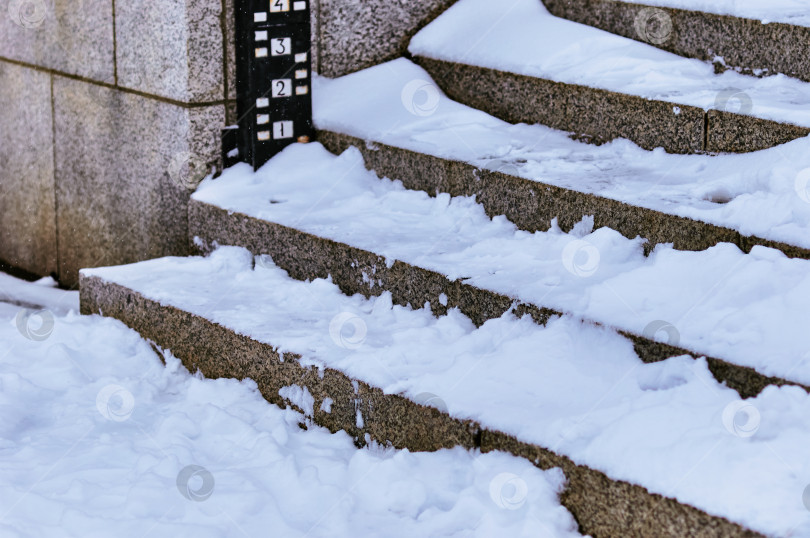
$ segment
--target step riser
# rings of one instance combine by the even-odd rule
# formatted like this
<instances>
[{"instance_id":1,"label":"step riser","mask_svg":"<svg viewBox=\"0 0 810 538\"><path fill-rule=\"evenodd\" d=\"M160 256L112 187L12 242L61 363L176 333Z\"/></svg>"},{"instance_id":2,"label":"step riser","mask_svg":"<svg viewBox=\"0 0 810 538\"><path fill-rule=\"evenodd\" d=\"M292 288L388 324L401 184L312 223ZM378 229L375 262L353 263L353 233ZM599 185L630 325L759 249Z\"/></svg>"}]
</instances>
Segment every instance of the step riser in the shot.
<instances>
[{"instance_id":1,"label":"step riser","mask_svg":"<svg viewBox=\"0 0 810 538\"><path fill-rule=\"evenodd\" d=\"M529 314L540 325L559 312L541 305L519 304L511 298L458 281L452 281L441 274L398 261L388 268L385 259L369 252L308 234L288 227L252 218L192 200L189 207L190 238L198 237L204 241L200 251L205 254L214 244L240 246L256 254L270 254L275 265L287 271L291 277L300 280L331 277L334 283L347 295L361 294L367 297L390 291L395 304L420 307L429 302L435 315L444 315L448 308L456 307L478 325L500 316L515 304L515 315ZM780 385L793 383L764 376L749 368L739 366L709 357L709 366L716 378L746 397L754 396L770 384ZM625 335L630 337L639 356L644 362L655 362L679 355L697 355L684 349L658 343L637 335ZM440 294L446 295L446 305L440 304Z\"/></svg>"},{"instance_id":2,"label":"step riser","mask_svg":"<svg viewBox=\"0 0 810 538\"><path fill-rule=\"evenodd\" d=\"M675 104L583 86L561 83L474 66L417 57L413 60L424 68L451 99L488 113L511 123L539 123L599 142L605 142L618 138L627 138L648 151L661 146L669 153L690 154L705 152L753 152L785 143L810 134L810 129L758 118L730 113L704 110L679 104L680 114L674 114Z\"/></svg>"},{"instance_id":3,"label":"step riser","mask_svg":"<svg viewBox=\"0 0 810 538\"><path fill-rule=\"evenodd\" d=\"M556 16L592 26L618 35L647 43L676 54L711 62L718 56L723 57L727 65L748 72L753 69L765 69L770 74L781 73L810 82L810 28L779 23L764 24L760 21L673 8L654 8L665 13L671 23L671 33L660 37L665 41L659 43L645 40L636 27L636 20L648 6L605 0L542 0L549 11Z\"/></svg>"},{"instance_id":4,"label":"step riser","mask_svg":"<svg viewBox=\"0 0 810 538\"><path fill-rule=\"evenodd\" d=\"M519 228L531 232L548 230L552 219L557 218L561 229L568 231L586 215L594 216L595 227L610 227L628 238L643 237L648 240L648 251L660 243L672 243L678 250L701 251L721 243L732 243L747 253L756 245L781 250L787 257L810 259L810 250L751 236L743 236L737 231L612 200L512 176L506 173L482 170L470 164L447 160L377 143L370 144L355 137L327 131L318 131L318 141L333 153L339 154L351 147L359 148L368 169L375 170L378 175L402 181L405 187L435 195L437 191L448 193L452 196L475 196L490 217L504 215Z\"/></svg>"},{"instance_id":5,"label":"step riser","mask_svg":"<svg viewBox=\"0 0 810 538\"><path fill-rule=\"evenodd\" d=\"M81 277L81 310L83 314L100 313L118 319L162 347L171 350L191 372L199 370L207 377L252 378L268 401L281 406L292 404L278 395L279 388L291 385L305 386L315 399L313 421L333 431L345 430L362 446L366 435L378 442L416 451L432 450L460 445L468 449L479 448L484 452L499 450L526 458L542 468L561 467L569 481L561 501L577 520L581 531L596 536L699 536L703 537L760 536L724 519L708 515L694 508L648 492L643 488L625 482L613 481L600 472L576 465L567 458L540 447L519 442L501 432L482 430L473 422L454 419L434 409L421 406L399 396L386 394L363 383L355 382L339 372L326 368L321 375L315 367L305 368L298 363L299 356L287 353L283 362L272 347L234 333L205 319L150 300L127 288L92 277ZM332 413L320 411L320 404L328 397L333 400ZM359 408L363 417L363 427L356 427L356 412Z\"/></svg>"}]
</instances>

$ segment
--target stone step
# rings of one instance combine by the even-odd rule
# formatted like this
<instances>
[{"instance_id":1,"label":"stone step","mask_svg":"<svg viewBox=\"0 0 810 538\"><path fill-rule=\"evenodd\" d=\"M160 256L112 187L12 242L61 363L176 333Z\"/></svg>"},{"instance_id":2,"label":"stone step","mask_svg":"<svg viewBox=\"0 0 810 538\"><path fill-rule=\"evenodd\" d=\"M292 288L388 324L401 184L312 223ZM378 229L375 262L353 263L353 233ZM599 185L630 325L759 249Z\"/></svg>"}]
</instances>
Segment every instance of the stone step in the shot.
<instances>
[{"instance_id":1,"label":"stone step","mask_svg":"<svg viewBox=\"0 0 810 538\"><path fill-rule=\"evenodd\" d=\"M547 231L553 218L567 232L586 215L594 216L595 226L613 228L629 238L644 237L649 251L659 243L672 243L677 249L701 251L720 243L733 243L746 253L757 245L777 249L791 257L810 258L810 137L754 154L709 156L703 155L684 156L643 150L629 142L620 140L599 147L570 140L566 134L540 125L511 125L442 96L425 70L402 58L339 79L315 79L314 110L320 141L335 154L354 146L361 150L367 166L383 176L402 181L407 188L422 190L432 195L442 192L457 196L475 196L490 217L504 215L521 229Z\"/></svg>"},{"instance_id":2,"label":"stone step","mask_svg":"<svg viewBox=\"0 0 810 538\"><path fill-rule=\"evenodd\" d=\"M802 477L792 469L806 467L802 452L787 448L804 445L810 396L780 388L747 403L710 378L703 363L678 359L645 366L617 334L561 317L542 327L508 314L477 329L457 311L436 319L429 311L392 306L389 296L370 299L344 296L331 281L294 281L265 258L255 259L242 249L225 247L206 258L159 259L121 267L84 270L81 275L82 313L100 313L120 320L180 358L189 369L211 377L252 378L269 402L292 406L329 430L346 430L361 445L371 440L416 451L458 446L488 452L498 450L526 458L542 468L561 467L568 481L560 500L577 519L581 532L597 536L756 536L808 530L801 501ZM757 406L764 425L775 419L786 427L768 430L767 442L756 443L756 427L734 420L747 406ZM760 473L760 465L777 457L784 462ZM779 507L780 519L766 517ZM792 398L792 408L785 408L786 397ZM787 436L790 423L798 428Z\"/></svg>"},{"instance_id":3,"label":"stone step","mask_svg":"<svg viewBox=\"0 0 810 538\"><path fill-rule=\"evenodd\" d=\"M713 63L719 72L730 68L746 74L767 75L783 74L810 82L810 20L806 8L781 6L766 2L757 5L752 2L745 3L672 0L649 0L642 2L603 0L542 0L548 10L556 16L591 26L628 38L641 41L676 54Z\"/></svg>"},{"instance_id":4,"label":"stone step","mask_svg":"<svg viewBox=\"0 0 810 538\"><path fill-rule=\"evenodd\" d=\"M636 41L551 15L539 0L517 0L505 11L501 5L483 0L461 0L412 38L409 50L450 98L514 123L541 123L598 143L626 137L646 149L662 147L669 152L683 154L707 152L751 152L781 144L810 134L810 111L802 103L810 101L810 86L802 81L781 77L762 79L728 71L718 76L710 64L676 55Z\"/></svg>"},{"instance_id":5,"label":"stone step","mask_svg":"<svg viewBox=\"0 0 810 538\"><path fill-rule=\"evenodd\" d=\"M802 296L810 283L810 262L788 259L775 251L761 248L746 256L730 244L694 254L661 247L649 258L644 256L640 240L627 240L608 228L589 233L587 220L571 235L555 230L531 234L518 230L501 216L490 221L472 198L428 197L423 193L410 191L366 172L357 149L338 157L332 156L316 145L289 148L254 176L246 167L226 172L219 180L205 182L192 198L189 213L190 234L203 253L218 245L236 245L270 257L297 280L331 277L345 293L372 296L389 290L396 304L424 305L427 301L438 315L456 307L479 325L515 307L542 324L555 315L567 314L592 324L615 328L625 336L645 362L657 362L676 355L707 356L713 374L745 397L756 395L770 385L810 386L810 355L806 351ZM340 179L334 182L323 181L329 173Z\"/></svg>"}]
</instances>

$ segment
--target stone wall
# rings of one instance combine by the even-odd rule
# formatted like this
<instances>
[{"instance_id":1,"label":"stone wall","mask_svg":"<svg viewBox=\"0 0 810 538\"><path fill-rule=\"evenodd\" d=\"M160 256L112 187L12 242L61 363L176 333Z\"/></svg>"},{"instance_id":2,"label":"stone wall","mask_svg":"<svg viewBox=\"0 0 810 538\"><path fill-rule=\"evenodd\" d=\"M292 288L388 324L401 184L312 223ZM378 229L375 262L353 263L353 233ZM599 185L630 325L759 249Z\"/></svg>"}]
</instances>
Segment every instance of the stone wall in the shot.
<instances>
[{"instance_id":1,"label":"stone wall","mask_svg":"<svg viewBox=\"0 0 810 538\"><path fill-rule=\"evenodd\" d=\"M76 285L81 267L127 263L152 257L188 254L186 202L197 181L218 163L220 128L236 122L233 17L233 0L0 0L0 251L0 262L37 275L55 274L64 286ZM403 55L410 37L455 0L396 1L370 0L313 0L313 69L330 77L346 74Z\"/></svg>"}]
</instances>

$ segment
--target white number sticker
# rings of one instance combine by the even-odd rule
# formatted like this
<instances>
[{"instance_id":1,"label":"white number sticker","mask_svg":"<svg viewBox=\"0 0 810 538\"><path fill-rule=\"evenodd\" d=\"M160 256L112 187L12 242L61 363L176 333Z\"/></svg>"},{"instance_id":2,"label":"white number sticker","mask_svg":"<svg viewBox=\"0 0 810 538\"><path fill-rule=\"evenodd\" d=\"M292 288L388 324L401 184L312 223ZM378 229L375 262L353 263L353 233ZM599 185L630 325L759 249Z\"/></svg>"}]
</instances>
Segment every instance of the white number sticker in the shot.
<instances>
[{"instance_id":1,"label":"white number sticker","mask_svg":"<svg viewBox=\"0 0 810 538\"><path fill-rule=\"evenodd\" d=\"M281 12L288 12L290 8L289 0L270 0L270 12L274 13Z\"/></svg>"},{"instance_id":2,"label":"white number sticker","mask_svg":"<svg viewBox=\"0 0 810 538\"><path fill-rule=\"evenodd\" d=\"M267 41L268 37L268 32L266 31L255 31L255 41Z\"/></svg>"},{"instance_id":3,"label":"white number sticker","mask_svg":"<svg viewBox=\"0 0 810 538\"><path fill-rule=\"evenodd\" d=\"M295 78L298 79L306 79L308 76L308 72L305 68L304 70L296 70L295 73Z\"/></svg>"},{"instance_id":4,"label":"white number sticker","mask_svg":"<svg viewBox=\"0 0 810 538\"><path fill-rule=\"evenodd\" d=\"M258 98L256 104L257 108L265 108L269 106L269 99L265 97L260 97L262 98Z\"/></svg>"},{"instance_id":5,"label":"white number sticker","mask_svg":"<svg viewBox=\"0 0 810 538\"><path fill-rule=\"evenodd\" d=\"M279 79L277 80L273 80L271 84L272 88L272 97L276 98L289 97L292 95L292 79Z\"/></svg>"},{"instance_id":6,"label":"white number sticker","mask_svg":"<svg viewBox=\"0 0 810 538\"><path fill-rule=\"evenodd\" d=\"M284 139L293 137L293 121L281 121L279 122L273 122L273 139Z\"/></svg>"},{"instance_id":7,"label":"white number sticker","mask_svg":"<svg viewBox=\"0 0 810 538\"><path fill-rule=\"evenodd\" d=\"M278 56L289 55L292 53L292 49L291 38L272 38L271 41L271 52L272 56Z\"/></svg>"},{"instance_id":8,"label":"white number sticker","mask_svg":"<svg viewBox=\"0 0 810 538\"><path fill-rule=\"evenodd\" d=\"M258 114L257 117L257 124L260 125L264 125L269 123L270 121L270 116L267 114Z\"/></svg>"},{"instance_id":9,"label":"white number sticker","mask_svg":"<svg viewBox=\"0 0 810 538\"><path fill-rule=\"evenodd\" d=\"M269 131L260 131L257 133L257 137L259 141L267 141L270 139L270 135Z\"/></svg>"},{"instance_id":10,"label":"white number sticker","mask_svg":"<svg viewBox=\"0 0 810 538\"><path fill-rule=\"evenodd\" d=\"M297 11L306 10L306 1L295 1L294 4L294 10Z\"/></svg>"},{"instance_id":11,"label":"white number sticker","mask_svg":"<svg viewBox=\"0 0 810 538\"><path fill-rule=\"evenodd\" d=\"M308 86L304 85L305 86L300 86L296 87L296 95L307 95L309 90Z\"/></svg>"}]
</instances>

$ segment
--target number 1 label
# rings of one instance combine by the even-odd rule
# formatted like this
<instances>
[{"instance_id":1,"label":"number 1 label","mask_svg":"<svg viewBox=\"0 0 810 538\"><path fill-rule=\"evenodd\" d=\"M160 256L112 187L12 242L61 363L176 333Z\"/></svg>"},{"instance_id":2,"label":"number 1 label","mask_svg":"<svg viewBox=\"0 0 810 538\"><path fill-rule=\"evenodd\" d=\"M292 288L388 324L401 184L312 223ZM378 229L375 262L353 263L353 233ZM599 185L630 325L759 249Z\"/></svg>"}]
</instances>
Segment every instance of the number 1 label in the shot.
<instances>
[{"instance_id":1,"label":"number 1 label","mask_svg":"<svg viewBox=\"0 0 810 538\"><path fill-rule=\"evenodd\" d=\"M293 137L293 121L281 121L279 122L273 122L273 139L284 139Z\"/></svg>"}]
</instances>

